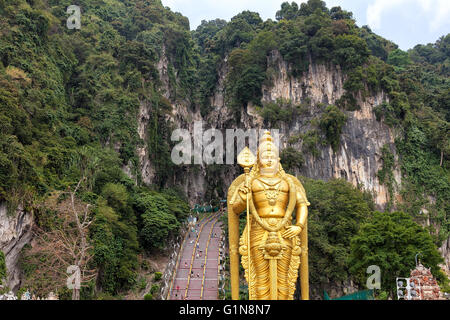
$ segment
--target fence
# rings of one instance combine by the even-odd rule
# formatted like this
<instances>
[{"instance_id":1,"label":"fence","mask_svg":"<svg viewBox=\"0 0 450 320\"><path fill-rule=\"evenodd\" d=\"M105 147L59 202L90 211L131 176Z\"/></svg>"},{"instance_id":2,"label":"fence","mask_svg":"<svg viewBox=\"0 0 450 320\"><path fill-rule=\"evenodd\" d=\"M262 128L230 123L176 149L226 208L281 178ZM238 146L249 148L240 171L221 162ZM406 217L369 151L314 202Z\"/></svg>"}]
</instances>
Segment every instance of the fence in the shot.
<instances>
[{"instance_id":1,"label":"fence","mask_svg":"<svg viewBox=\"0 0 450 320\"><path fill-rule=\"evenodd\" d=\"M179 263L179 259L180 253L184 244L186 235L189 229L189 225L187 221L182 224L180 234L176 238L169 243L168 248L172 248L172 253L170 257L169 262L166 267L162 279L163 285L161 286L160 293L161 299L164 300L166 299L169 292L172 280L172 276L176 270Z\"/></svg>"}]
</instances>

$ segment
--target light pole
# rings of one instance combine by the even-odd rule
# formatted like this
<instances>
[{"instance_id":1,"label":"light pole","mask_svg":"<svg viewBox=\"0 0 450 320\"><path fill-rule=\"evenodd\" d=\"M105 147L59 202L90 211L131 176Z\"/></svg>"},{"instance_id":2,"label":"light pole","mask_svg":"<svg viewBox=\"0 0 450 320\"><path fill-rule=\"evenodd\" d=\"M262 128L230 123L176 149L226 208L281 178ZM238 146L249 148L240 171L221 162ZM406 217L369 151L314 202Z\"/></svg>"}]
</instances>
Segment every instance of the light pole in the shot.
<instances>
[{"instance_id":1,"label":"light pole","mask_svg":"<svg viewBox=\"0 0 450 320\"><path fill-rule=\"evenodd\" d=\"M415 260L416 268L418 266L418 262L417 259L418 255L419 255L423 256L421 252L420 252L415 255Z\"/></svg>"}]
</instances>

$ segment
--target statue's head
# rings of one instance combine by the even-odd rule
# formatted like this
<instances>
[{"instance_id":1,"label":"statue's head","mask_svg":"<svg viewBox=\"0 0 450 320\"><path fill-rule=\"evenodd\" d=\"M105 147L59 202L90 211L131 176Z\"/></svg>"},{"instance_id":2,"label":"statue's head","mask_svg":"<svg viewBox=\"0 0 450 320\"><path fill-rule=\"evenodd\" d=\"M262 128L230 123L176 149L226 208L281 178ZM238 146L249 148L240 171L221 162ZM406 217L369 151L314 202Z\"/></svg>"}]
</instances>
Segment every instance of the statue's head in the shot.
<instances>
[{"instance_id":1,"label":"statue's head","mask_svg":"<svg viewBox=\"0 0 450 320\"><path fill-rule=\"evenodd\" d=\"M261 174L266 175L274 175L278 172L279 168L279 156L278 149L269 131L266 131L263 136L260 140L257 154L257 158L259 170Z\"/></svg>"}]
</instances>

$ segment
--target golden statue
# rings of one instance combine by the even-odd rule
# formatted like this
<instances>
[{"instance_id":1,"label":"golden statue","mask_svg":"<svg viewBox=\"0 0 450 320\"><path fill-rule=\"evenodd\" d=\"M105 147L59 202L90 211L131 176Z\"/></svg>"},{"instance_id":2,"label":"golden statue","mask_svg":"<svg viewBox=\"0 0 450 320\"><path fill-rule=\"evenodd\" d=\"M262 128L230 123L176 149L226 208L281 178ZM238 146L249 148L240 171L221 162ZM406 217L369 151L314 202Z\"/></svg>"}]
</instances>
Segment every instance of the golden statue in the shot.
<instances>
[{"instance_id":1,"label":"golden statue","mask_svg":"<svg viewBox=\"0 0 450 320\"><path fill-rule=\"evenodd\" d=\"M270 132L266 131L260 141L255 164L255 157L247 147L238 155L238 162L244 169L245 173L235 179L229 188L227 198L229 231L231 286L233 300L239 300L239 253L242 257L242 264L245 270L245 278L248 284L249 300L292 300L295 291L298 272L300 268L301 300L309 300L308 269L307 229L308 202L304 188L297 178L284 172L281 165L277 148L273 141ZM247 223L242 235L239 240L239 214L246 209L247 215ZM294 209L296 214L296 223L292 226L292 218Z\"/></svg>"}]
</instances>

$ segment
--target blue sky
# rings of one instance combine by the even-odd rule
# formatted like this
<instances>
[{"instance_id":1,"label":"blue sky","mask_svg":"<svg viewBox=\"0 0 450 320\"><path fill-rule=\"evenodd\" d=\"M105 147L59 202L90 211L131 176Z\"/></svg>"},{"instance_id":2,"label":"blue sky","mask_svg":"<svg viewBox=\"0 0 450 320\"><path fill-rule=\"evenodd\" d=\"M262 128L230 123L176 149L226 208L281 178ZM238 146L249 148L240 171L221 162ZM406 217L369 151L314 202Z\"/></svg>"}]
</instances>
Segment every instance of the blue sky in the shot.
<instances>
[{"instance_id":1,"label":"blue sky","mask_svg":"<svg viewBox=\"0 0 450 320\"><path fill-rule=\"evenodd\" d=\"M434 43L441 36L450 33L450 0L326 0L327 7L339 6L348 11L352 11L358 26L369 25L372 31L398 44L401 49L406 50L411 48L418 44ZM244 10L251 10L259 13L264 20L270 18L275 20L275 14L285 0L162 0L163 5L170 7L174 11L180 12L190 19L191 29L195 29L203 20L211 20L217 18L228 20L235 15ZM306 1L296 0L298 4Z\"/></svg>"}]
</instances>

